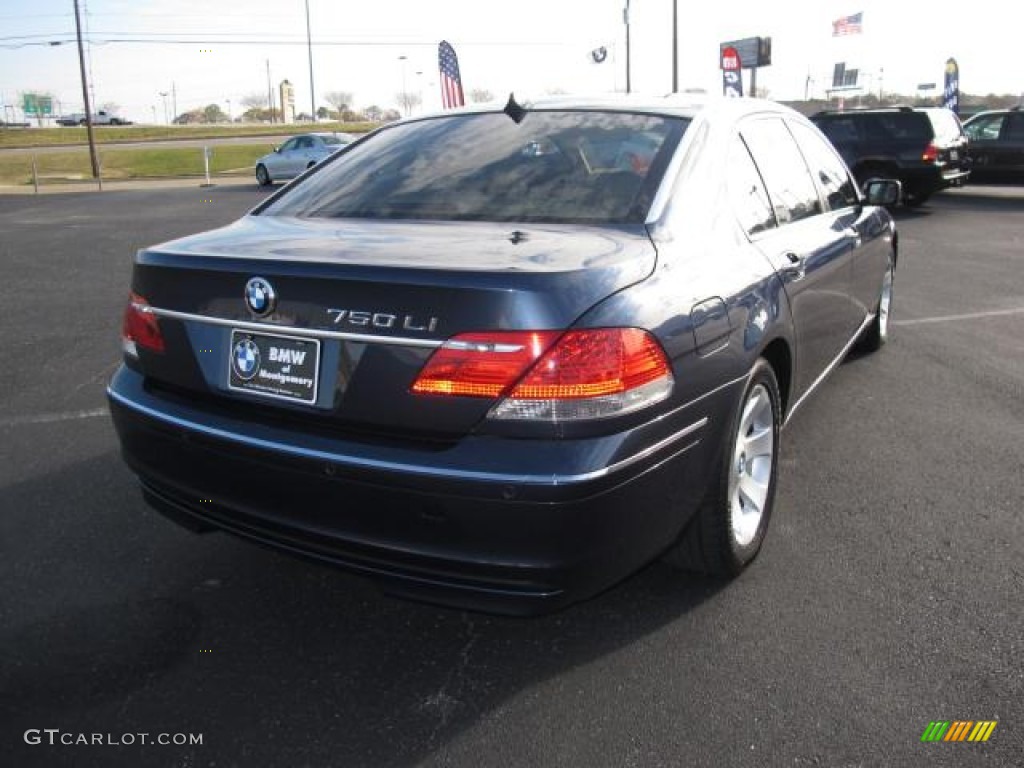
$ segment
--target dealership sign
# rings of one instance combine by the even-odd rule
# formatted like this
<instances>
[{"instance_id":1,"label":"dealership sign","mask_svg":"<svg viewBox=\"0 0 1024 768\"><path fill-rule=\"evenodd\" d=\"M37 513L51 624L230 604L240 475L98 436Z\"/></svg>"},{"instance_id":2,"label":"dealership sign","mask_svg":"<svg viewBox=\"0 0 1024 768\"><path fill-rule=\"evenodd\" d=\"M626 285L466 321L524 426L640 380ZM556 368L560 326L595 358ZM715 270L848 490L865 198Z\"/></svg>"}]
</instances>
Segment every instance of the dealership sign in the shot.
<instances>
[{"instance_id":1,"label":"dealership sign","mask_svg":"<svg viewBox=\"0 0 1024 768\"><path fill-rule=\"evenodd\" d=\"M724 47L721 52L721 67L723 74L723 94L727 97L743 97L742 72L742 62L736 49L732 47Z\"/></svg>"}]
</instances>

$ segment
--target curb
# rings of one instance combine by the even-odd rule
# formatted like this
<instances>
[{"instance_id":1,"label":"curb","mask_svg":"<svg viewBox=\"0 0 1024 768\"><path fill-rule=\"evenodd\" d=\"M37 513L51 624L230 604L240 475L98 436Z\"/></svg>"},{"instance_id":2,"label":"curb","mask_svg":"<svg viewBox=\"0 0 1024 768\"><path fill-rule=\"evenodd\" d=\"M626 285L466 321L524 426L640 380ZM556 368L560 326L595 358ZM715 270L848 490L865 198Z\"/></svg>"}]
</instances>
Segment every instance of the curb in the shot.
<instances>
[{"instance_id":1,"label":"curb","mask_svg":"<svg viewBox=\"0 0 1024 768\"><path fill-rule=\"evenodd\" d=\"M117 191L191 187L208 189L219 186L257 186L255 177L211 177L211 187L207 187L203 176L191 176L151 179L103 180L103 192ZM40 185L38 195L84 193L101 191L95 181L83 181L81 182L48 184ZM0 196L8 195L15 196L36 196L36 192L31 185L0 185Z\"/></svg>"}]
</instances>

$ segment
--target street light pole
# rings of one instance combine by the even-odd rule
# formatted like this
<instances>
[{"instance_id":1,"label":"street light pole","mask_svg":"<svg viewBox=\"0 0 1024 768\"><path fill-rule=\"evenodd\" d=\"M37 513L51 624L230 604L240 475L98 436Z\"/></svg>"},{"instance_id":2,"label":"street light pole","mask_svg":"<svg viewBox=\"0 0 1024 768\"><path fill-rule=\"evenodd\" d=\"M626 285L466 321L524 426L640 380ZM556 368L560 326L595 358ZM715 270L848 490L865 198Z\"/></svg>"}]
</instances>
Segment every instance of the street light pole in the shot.
<instances>
[{"instance_id":1,"label":"street light pole","mask_svg":"<svg viewBox=\"0 0 1024 768\"><path fill-rule=\"evenodd\" d=\"M311 111L311 121L315 123L317 119L315 103L315 94L313 62L313 58L311 40L311 30L309 8L309 0L305 0L305 4L307 28L307 41L309 65L310 81Z\"/></svg>"},{"instance_id":2,"label":"street light pole","mask_svg":"<svg viewBox=\"0 0 1024 768\"><path fill-rule=\"evenodd\" d=\"M407 118L410 114L410 110L408 102L408 97L406 75L406 69L407 55L401 55L397 58L402 62L402 98L403 102L402 105L405 111Z\"/></svg>"},{"instance_id":3,"label":"street light pole","mask_svg":"<svg viewBox=\"0 0 1024 768\"><path fill-rule=\"evenodd\" d=\"M626 0L625 8L623 14L624 22L626 30L625 49L626 47L626 94L631 93L631 79L630 56L630 16L629 12L630 4L630 0Z\"/></svg>"},{"instance_id":4,"label":"street light pole","mask_svg":"<svg viewBox=\"0 0 1024 768\"><path fill-rule=\"evenodd\" d=\"M159 94L162 98L163 104L163 109L165 120L165 124L169 124L168 107L167 96L170 94L167 92L159 92Z\"/></svg>"},{"instance_id":5,"label":"street light pole","mask_svg":"<svg viewBox=\"0 0 1024 768\"><path fill-rule=\"evenodd\" d=\"M94 137L92 115L92 108L89 96L89 89L86 71L83 40L82 36L79 4L79 0L74 0L74 4L77 38L80 65L81 79L86 118L87 133L90 155L91 167L93 178L99 179L99 167Z\"/></svg>"},{"instance_id":6,"label":"street light pole","mask_svg":"<svg viewBox=\"0 0 1024 768\"><path fill-rule=\"evenodd\" d=\"M672 93L678 93L678 0L673 0L672 27Z\"/></svg>"}]
</instances>

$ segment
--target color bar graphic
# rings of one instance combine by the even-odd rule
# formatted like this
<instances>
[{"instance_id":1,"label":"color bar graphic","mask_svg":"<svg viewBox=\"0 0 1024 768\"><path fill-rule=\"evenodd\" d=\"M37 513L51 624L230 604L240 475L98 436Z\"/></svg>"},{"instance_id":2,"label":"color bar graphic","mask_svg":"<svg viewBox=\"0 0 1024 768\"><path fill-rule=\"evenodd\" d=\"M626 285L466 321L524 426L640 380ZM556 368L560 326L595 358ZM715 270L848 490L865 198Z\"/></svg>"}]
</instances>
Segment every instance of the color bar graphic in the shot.
<instances>
[{"instance_id":1,"label":"color bar graphic","mask_svg":"<svg viewBox=\"0 0 1024 768\"><path fill-rule=\"evenodd\" d=\"M997 724L997 721L930 721L921 736L921 742L961 742L965 741L976 742L988 741Z\"/></svg>"}]
</instances>

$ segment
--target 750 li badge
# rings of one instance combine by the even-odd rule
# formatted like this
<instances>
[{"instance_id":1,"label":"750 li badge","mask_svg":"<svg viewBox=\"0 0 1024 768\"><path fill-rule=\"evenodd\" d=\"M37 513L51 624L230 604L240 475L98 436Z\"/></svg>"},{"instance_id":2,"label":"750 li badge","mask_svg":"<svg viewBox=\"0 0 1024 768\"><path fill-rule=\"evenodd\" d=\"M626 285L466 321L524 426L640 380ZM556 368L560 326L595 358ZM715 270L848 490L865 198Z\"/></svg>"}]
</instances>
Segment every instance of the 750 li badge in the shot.
<instances>
[{"instance_id":1,"label":"750 li badge","mask_svg":"<svg viewBox=\"0 0 1024 768\"><path fill-rule=\"evenodd\" d=\"M410 314L400 315L382 312L329 308L327 312L332 318L334 325L346 324L358 327L369 327L383 329L396 329L414 332L434 332L438 326L440 320L435 317L420 317Z\"/></svg>"}]
</instances>

